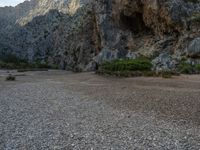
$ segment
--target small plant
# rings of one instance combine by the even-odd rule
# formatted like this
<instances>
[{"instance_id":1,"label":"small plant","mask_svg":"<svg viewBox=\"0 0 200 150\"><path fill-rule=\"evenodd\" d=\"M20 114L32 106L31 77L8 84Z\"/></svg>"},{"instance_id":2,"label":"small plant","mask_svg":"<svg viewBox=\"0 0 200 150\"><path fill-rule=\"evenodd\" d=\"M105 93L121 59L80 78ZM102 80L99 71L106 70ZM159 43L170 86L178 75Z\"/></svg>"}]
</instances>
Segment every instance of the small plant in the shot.
<instances>
[{"instance_id":1,"label":"small plant","mask_svg":"<svg viewBox=\"0 0 200 150\"><path fill-rule=\"evenodd\" d=\"M192 16L190 18L191 21L196 22L200 22L200 13L196 13L192 14Z\"/></svg>"},{"instance_id":2,"label":"small plant","mask_svg":"<svg viewBox=\"0 0 200 150\"><path fill-rule=\"evenodd\" d=\"M26 69L24 70L29 69L27 70L32 69L57 69L57 66L55 65L50 65L47 63L41 63L40 61L28 62L28 60L22 59L14 55L11 54L9 55L10 54L3 56L5 57L0 58L0 69L16 69L21 70Z\"/></svg>"},{"instance_id":3,"label":"small plant","mask_svg":"<svg viewBox=\"0 0 200 150\"><path fill-rule=\"evenodd\" d=\"M180 73L187 74L191 74L195 71L192 70L194 70L192 65L188 63L184 62L181 62L178 67L178 71L179 69Z\"/></svg>"},{"instance_id":4,"label":"small plant","mask_svg":"<svg viewBox=\"0 0 200 150\"><path fill-rule=\"evenodd\" d=\"M172 78L172 73L167 71L163 71L162 73L161 71L161 77L166 78Z\"/></svg>"},{"instance_id":5,"label":"small plant","mask_svg":"<svg viewBox=\"0 0 200 150\"><path fill-rule=\"evenodd\" d=\"M200 64L195 64L195 65L187 63L188 62L184 61L180 63L178 67L178 71L181 73L186 74L200 74Z\"/></svg>"},{"instance_id":6,"label":"small plant","mask_svg":"<svg viewBox=\"0 0 200 150\"><path fill-rule=\"evenodd\" d=\"M152 67L151 61L145 58L138 58L133 60L127 59L121 59L115 60L108 62L106 62L100 66L96 73L104 75L110 75L120 77L136 77L146 75L146 76L150 76L152 73L151 69Z\"/></svg>"},{"instance_id":7,"label":"small plant","mask_svg":"<svg viewBox=\"0 0 200 150\"><path fill-rule=\"evenodd\" d=\"M195 65L195 69L197 73L200 73L200 64L196 64L198 65Z\"/></svg>"},{"instance_id":8,"label":"small plant","mask_svg":"<svg viewBox=\"0 0 200 150\"><path fill-rule=\"evenodd\" d=\"M171 71L164 71L156 72L151 70L152 66L151 61L147 59L143 58L138 58L133 60L125 59L115 60L108 62L106 62L100 66L96 73L103 75L107 75L121 77L136 77L140 76L151 77L157 77L170 78L173 76L178 76L181 74L200 74L200 64L191 64L187 62L187 59L183 59L179 64L176 69L177 70Z\"/></svg>"},{"instance_id":9,"label":"small plant","mask_svg":"<svg viewBox=\"0 0 200 150\"><path fill-rule=\"evenodd\" d=\"M6 81L15 81L16 80L15 76L14 76L10 74L10 75L6 77Z\"/></svg>"},{"instance_id":10,"label":"small plant","mask_svg":"<svg viewBox=\"0 0 200 150\"><path fill-rule=\"evenodd\" d=\"M164 71L156 72L151 70L152 66L151 61L145 58L138 58L133 60L123 59L119 60L115 60L108 62L105 63L100 66L96 73L103 75L110 75L120 77L137 77L141 76L150 77L157 77L170 78L173 76L178 76L179 74L179 73L171 71Z\"/></svg>"},{"instance_id":11,"label":"small plant","mask_svg":"<svg viewBox=\"0 0 200 150\"><path fill-rule=\"evenodd\" d=\"M144 71L143 74L143 76L148 77L157 77L159 75L154 71Z\"/></svg>"}]
</instances>

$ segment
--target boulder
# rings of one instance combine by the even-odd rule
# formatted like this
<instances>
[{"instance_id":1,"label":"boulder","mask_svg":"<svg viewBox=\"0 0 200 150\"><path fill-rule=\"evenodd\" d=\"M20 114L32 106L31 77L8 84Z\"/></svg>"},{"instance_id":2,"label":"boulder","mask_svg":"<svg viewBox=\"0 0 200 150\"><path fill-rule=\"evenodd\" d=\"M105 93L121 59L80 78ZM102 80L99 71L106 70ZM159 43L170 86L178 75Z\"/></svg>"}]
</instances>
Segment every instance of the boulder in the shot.
<instances>
[{"instance_id":1,"label":"boulder","mask_svg":"<svg viewBox=\"0 0 200 150\"><path fill-rule=\"evenodd\" d=\"M94 59L97 64L101 64L106 61L110 61L116 59L120 58L119 57L119 51L117 50L111 50L107 48L104 48Z\"/></svg>"},{"instance_id":2,"label":"boulder","mask_svg":"<svg viewBox=\"0 0 200 150\"><path fill-rule=\"evenodd\" d=\"M138 55L136 52L128 51L127 55L126 53L126 58L131 59L135 59L139 56Z\"/></svg>"},{"instance_id":3,"label":"boulder","mask_svg":"<svg viewBox=\"0 0 200 150\"><path fill-rule=\"evenodd\" d=\"M189 57L196 58L200 58L200 38L195 38L195 39L191 41L187 49L187 54Z\"/></svg>"},{"instance_id":4,"label":"boulder","mask_svg":"<svg viewBox=\"0 0 200 150\"><path fill-rule=\"evenodd\" d=\"M170 71L176 68L177 63L176 60L175 60L168 54L164 53L162 54L161 54L152 61L153 66L153 70L158 72L161 71Z\"/></svg>"}]
</instances>

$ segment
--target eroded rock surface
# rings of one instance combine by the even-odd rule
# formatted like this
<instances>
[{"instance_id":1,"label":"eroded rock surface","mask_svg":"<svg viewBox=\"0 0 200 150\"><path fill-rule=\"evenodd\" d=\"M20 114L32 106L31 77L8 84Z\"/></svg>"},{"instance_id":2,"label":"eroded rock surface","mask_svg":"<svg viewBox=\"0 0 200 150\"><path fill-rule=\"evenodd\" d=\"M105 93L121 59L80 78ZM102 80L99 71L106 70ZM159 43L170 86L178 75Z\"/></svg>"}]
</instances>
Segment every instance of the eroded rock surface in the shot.
<instances>
[{"instance_id":1,"label":"eroded rock surface","mask_svg":"<svg viewBox=\"0 0 200 150\"><path fill-rule=\"evenodd\" d=\"M1 22L0 31L1 35L0 40L1 55L5 55L5 53L14 53L18 56L23 57L31 61L37 61L58 66L63 69L81 71L90 70L94 70L97 64L101 63L106 60L128 57L133 58L143 56L155 59L165 53L179 62L184 58L192 60L192 62L199 62L199 49L198 40L200 36L200 4L199 0L192 1L190 0L125 0L71 0L59 0L55 1L49 0L32 0L23 3L15 7L10 7L0 8L0 18ZM173 69L177 67L173 64L173 68L164 68L169 69Z\"/></svg>"}]
</instances>

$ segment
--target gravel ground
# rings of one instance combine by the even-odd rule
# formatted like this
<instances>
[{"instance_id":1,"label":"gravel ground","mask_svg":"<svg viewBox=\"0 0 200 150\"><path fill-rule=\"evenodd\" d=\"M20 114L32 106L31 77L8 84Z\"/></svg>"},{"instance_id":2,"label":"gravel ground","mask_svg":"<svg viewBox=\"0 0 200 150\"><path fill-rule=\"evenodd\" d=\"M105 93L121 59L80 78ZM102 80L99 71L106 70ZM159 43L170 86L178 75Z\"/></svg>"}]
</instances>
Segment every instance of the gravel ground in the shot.
<instances>
[{"instance_id":1,"label":"gravel ground","mask_svg":"<svg viewBox=\"0 0 200 150\"><path fill-rule=\"evenodd\" d=\"M98 76L92 73L73 74L68 72L62 71L36 72L28 72L24 74L12 73L18 75L16 81L12 82L5 81L6 71L0 71L0 150L77 150L105 150L148 149L152 150L161 149L166 149L195 150L200 149L200 76L185 76L175 77L171 79L151 78L130 78L124 79L104 77Z\"/></svg>"}]
</instances>

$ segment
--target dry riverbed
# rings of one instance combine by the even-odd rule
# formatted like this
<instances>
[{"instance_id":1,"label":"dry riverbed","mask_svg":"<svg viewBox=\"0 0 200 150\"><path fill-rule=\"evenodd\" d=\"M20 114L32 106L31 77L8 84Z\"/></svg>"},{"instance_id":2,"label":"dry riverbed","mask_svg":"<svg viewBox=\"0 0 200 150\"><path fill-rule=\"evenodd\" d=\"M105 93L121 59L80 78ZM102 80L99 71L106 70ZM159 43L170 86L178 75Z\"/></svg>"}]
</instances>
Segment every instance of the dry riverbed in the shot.
<instances>
[{"instance_id":1,"label":"dry riverbed","mask_svg":"<svg viewBox=\"0 0 200 150\"><path fill-rule=\"evenodd\" d=\"M8 71L0 71L0 150L40 150L44 149L61 150L100 150L153 149L151 150L160 149L178 149L183 150L189 149L193 150L200 149L200 76L197 75L173 77L172 79L152 78L146 78L142 77L136 78L115 78L98 76L93 73L86 73L74 74L69 72L63 71L33 72L19 73L15 72L11 73L17 75L16 81L5 81Z\"/></svg>"}]
</instances>

